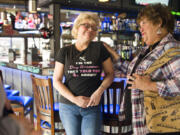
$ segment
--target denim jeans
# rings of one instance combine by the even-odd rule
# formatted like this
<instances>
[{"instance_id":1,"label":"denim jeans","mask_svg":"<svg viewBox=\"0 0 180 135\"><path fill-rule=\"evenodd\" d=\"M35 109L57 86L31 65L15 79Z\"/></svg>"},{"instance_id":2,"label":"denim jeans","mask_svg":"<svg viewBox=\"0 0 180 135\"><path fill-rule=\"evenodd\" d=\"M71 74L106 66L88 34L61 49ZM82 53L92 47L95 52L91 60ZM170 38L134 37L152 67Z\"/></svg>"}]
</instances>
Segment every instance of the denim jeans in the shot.
<instances>
[{"instance_id":1,"label":"denim jeans","mask_svg":"<svg viewBox=\"0 0 180 135\"><path fill-rule=\"evenodd\" d=\"M101 127L102 115L101 116L100 104L99 106L84 108L79 107L75 105L71 105L62 103L61 102L59 108L60 106L59 112L62 123L64 128L65 128L66 134L67 135L99 135L99 131Z\"/></svg>"}]
</instances>

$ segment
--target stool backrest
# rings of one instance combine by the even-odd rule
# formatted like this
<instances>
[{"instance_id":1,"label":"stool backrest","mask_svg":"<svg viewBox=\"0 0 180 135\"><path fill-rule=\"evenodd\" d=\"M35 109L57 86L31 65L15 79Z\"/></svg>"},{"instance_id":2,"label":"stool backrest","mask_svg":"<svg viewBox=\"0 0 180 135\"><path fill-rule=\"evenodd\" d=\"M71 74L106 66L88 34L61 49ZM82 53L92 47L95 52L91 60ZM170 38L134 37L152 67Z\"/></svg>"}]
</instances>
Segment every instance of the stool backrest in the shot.
<instances>
[{"instance_id":1,"label":"stool backrest","mask_svg":"<svg viewBox=\"0 0 180 135\"><path fill-rule=\"evenodd\" d=\"M64 129L55 129L55 122L61 122L60 119L58 110L54 110L54 102L53 91L52 82L50 78L41 78L35 77L32 75L31 74L33 89L34 95L36 108L37 112L37 130L41 130L51 132L51 135L55 135L55 132L60 132L64 133L65 132ZM45 128L44 126L42 123L46 124L45 125ZM48 121L48 125L46 125L47 123ZM47 128L48 127L50 128Z\"/></svg>"},{"instance_id":2,"label":"stool backrest","mask_svg":"<svg viewBox=\"0 0 180 135\"><path fill-rule=\"evenodd\" d=\"M103 126L109 126L110 128L110 134L112 134L111 129L114 126L119 127L118 112L119 114L120 106L121 102L124 88L124 80L123 80L119 82L113 82L105 91L103 97L102 105L103 121ZM102 133L105 133L103 130Z\"/></svg>"},{"instance_id":3,"label":"stool backrest","mask_svg":"<svg viewBox=\"0 0 180 135\"><path fill-rule=\"evenodd\" d=\"M118 113L120 105L122 98L122 93L124 89L124 81L120 81L122 82L114 82L106 89L104 93L103 98L102 107L105 109L102 109L102 112L105 114L113 115L114 116L119 115L116 113Z\"/></svg>"},{"instance_id":4,"label":"stool backrest","mask_svg":"<svg viewBox=\"0 0 180 135\"><path fill-rule=\"evenodd\" d=\"M32 80L33 89L34 95L36 106L37 111L38 115L45 114L51 117L53 117L53 105L54 101L53 98L53 94L51 80L49 79L43 79L37 78L33 76L31 76ZM51 122L51 119L47 119L48 122Z\"/></svg>"}]
</instances>

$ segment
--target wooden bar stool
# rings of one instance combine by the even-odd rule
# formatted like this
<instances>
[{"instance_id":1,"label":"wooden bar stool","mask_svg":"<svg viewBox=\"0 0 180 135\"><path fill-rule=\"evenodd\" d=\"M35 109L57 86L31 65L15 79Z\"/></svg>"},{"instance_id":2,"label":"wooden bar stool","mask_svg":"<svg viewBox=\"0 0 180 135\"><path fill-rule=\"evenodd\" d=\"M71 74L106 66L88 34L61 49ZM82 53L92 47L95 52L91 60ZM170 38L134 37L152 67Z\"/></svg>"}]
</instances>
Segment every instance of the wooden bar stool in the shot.
<instances>
[{"instance_id":1,"label":"wooden bar stool","mask_svg":"<svg viewBox=\"0 0 180 135\"><path fill-rule=\"evenodd\" d=\"M30 119L32 124L34 123L34 119L33 114L34 116L33 107L33 98L29 96L8 96L7 98L10 100L12 108L14 112L19 113L19 115L22 119L23 118L29 114L30 114Z\"/></svg>"},{"instance_id":2,"label":"wooden bar stool","mask_svg":"<svg viewBox=\"0 0 180 135\"><path fill-rule=\"evenodd\" d=\"M13 111L19 114L20 117L23 118L27 115L30 114L30 119L33 125L34 122L34 120L33 113L34 115L33 108L33 98L29 96L19 96L19 91L17 90L11 90L11 89L9 90L5 89L5 92L10 95L7 96L8 100L10 100ZM0 77L2 80L3 83L3 79L2 72L0 69Z\"/></svg>"},{"instance_id":3,"label":"wooden bar stool","mask_svg":"<svg viewBox=\"0 0 180 135\"><path fill-rule=\"evenodd\" d=\"M123 80L119 82L113 82L110 87L107 88L104 93L103 98L102 107L103 121L102 125L107 127L109 130L110 131L101 130L101 134L104 135L120 135L121 133L121 128L120 124L121 124L119 120L118 121L118 116L120 108L120 106L122 98L124 87L124 85L125 81ZM117 132L113 132L113 130L112 130L115 126L118 131Z\"/></svg>"},{"instance_id":4,"label":"wooden bar stool","mask_svg":"<svg viewBox=\"0 0 180 135\"><path fill-rule=\"evenodd\" d=\"M15 90L5 90L6 96L19 96L19 91Z\"/></svg>"},{"instance_id":5,"label":"wooden bar stool","mask_svg":"<svg viewBox=\"0 0 180 135\"><path fill-rule=\"evenodd\" d=\"M59 103L54 103L53 91L52 87L52 83L50 78L46 79L38 78L31 75L33 88L34 95L36 107L37 115L37 130L41 130L45 132L49 132L52 134L50 135L55 135L55 132L58 132L65 133L65 130L63 129L56 129L55 126L55 122L61 122L59 115Z\"/></svg>"}]
</instances>

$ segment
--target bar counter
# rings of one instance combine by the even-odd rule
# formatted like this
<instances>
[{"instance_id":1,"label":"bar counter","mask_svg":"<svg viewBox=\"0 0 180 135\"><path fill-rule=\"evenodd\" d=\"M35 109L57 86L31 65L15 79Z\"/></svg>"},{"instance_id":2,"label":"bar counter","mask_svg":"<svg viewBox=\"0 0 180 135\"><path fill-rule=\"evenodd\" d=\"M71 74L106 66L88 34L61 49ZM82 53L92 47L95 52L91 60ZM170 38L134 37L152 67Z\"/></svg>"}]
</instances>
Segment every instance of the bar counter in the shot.
<instances>
[{"instance_id":1,"label":"bar counter","mask_svg":"<svg viewBox=\"0 0 180 135\"><path fill-rule=\"evenodd\" d=\"M20 91L20 95L31 96L33 96L32 83L30 76L32 74L35 76L42 78L50 78L52 79L55 62L33 62L30 64L25 64L21 62L17 62L11 63L8 62L3 60L4 61L0 61L0 70L2 70L3 74L3 79L5 84L7 84L11 85L11 88ZM122 74L118 71L115 72L115 77L114 81L124 81L126 82L126 78L125 78L122 76L119 75ZM59 93L54 89L54 95L55 101L59 100ZM124 87L126 84L126 83L124 83Z\"/></svg>"},{"instance_id":2,"label":"bar counter","mask_svg":"<svg viewBox=\"0 0 180 135\"><path fill-rule=\"evenodd\" d=\"M7 84L11 85L11 89L19 90L20 91L20 95L33 96L32 87L32 82L30 76L32 74L41 78L52 78L54 67L54 62L33 62L30 64L26 64L21 61L17 61L17 60L12 63L7 61L7 59L1 59L0 62L0 70L2 70L3 76L3 80L5 84Z\"/></svg>"},{"instance_id":3,"label":"bar counter","mask_svg":"<svg viewBox=\"0 0 180 135\"><path fill-rule=\"evenodd\" d=\"M55 66L55 62L33 62L30 64L26 64L21 62L17 63L18 62L14 63L10 63L5 61L0 61L0 66L2 66L6 67L20 70L36 74L45 75L43 76L51 75L53 74L54 66Z\"/></svg>"}]
</instances>

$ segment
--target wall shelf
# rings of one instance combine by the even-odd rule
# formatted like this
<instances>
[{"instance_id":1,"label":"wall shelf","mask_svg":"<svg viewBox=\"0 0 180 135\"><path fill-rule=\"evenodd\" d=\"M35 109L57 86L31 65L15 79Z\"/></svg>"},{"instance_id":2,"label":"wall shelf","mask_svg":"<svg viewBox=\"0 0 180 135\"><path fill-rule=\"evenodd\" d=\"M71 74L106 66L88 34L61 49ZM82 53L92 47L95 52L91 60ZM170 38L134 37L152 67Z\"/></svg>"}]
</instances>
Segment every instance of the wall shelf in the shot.
<instances>
[{"instance_id":1,"label":"wall shelf","mask_svg":"<svg viewBox=\"0 0 180 135\"><path fill-rule=\"evenodd\" d=\"M25 38L32 37L36 37L40 38L42 36L39 34L14 34L12 35L0 33L0 37L21 37Z\"/></svg>"}]
</instances>

